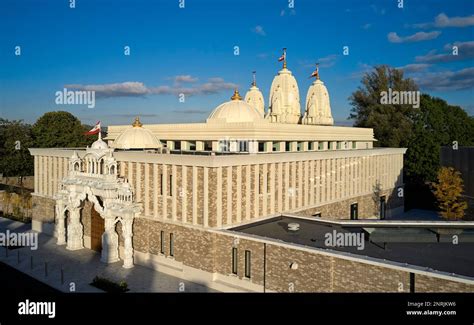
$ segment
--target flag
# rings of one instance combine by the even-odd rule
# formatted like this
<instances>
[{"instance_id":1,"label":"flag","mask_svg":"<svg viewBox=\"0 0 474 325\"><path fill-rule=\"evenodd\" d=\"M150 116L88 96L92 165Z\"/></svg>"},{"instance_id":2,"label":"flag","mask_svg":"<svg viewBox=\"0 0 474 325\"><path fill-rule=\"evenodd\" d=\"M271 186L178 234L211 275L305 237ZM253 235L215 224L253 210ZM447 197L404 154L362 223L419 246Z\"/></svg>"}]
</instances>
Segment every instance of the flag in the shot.
<instances>
[{"instance_id":1,"label":"flag","mask_svg":"<svg viewBox=\"0 0 474 325\"><path fill-rule=\"evenodd\" d=\"M315 72L314 70L309 78L316 77L318 76L318 70L315 70Z\"/></svg>"},{"instance_id":2,"label":"flag","mask_svg":"<svg viewBox=\"0 0 474 325\"><path fill-rule=\"evenodd\" d=\"M94 127L90 130L89 131L84 133L86 135L92 135L100 133L101 129L100 121L98 121Z\"/></svg>"},{"instance_id":3,"label":"flag","mask_svg":"<svg viewBox=\"0 0 474 325\"><path fill-rule=\"evenodd\" d=\"M285 54L283 54L278 60L279 62L285 60Z\"/></svg>"}]
</instances>

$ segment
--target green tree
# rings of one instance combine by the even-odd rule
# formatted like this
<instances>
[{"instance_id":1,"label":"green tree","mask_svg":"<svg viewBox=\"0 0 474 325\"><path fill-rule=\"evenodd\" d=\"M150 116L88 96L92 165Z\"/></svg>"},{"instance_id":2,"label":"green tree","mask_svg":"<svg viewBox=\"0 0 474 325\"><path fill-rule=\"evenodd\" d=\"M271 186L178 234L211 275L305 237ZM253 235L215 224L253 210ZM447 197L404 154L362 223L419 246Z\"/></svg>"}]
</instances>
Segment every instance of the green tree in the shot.
<instances>
[{"instance_id":1,"label":"green tree","mask_svg":"<svg viewBox=\"0 0 474 325\"><path fill-rule=\"evenodd\" d=\"M33 174L33 158L27 149L33 146L33 141L31 131L31 126L20 121L9 121L4 119L0 119L0 173L2 173L6 176L25 176Z\"/></svg>"},{"instance_id":2,"label":"green tree","mask_svg":"<svg viewBox=\"0 0 474 325\"><path fill-rule=\"evenodd\" d=\"M58 111L56 112L50 112L46 113L37 120L32 129L36 147L47 148L57 147L58 148L67 148L84 147L91 144L97 138L93 137L88 137L83 134L88 130L87 126L81 124L80 120L70 113L63 111Z\"/></svg>"},{"instance_id":3,"label":"green tree","mask_svg":"<svg viewBox=\"0 0 474 325\"><path fill-rule=\"evenodd\" d=\"M405 158L405 171L408 182L415 183L433 182L436 178L439 167L440 146L451 146L455 140L461 146L468 146L474 144L474 120L460 107L447 104L446 101L423 94L420 101L420 110L415 117L412 131L407 145L408 149Z\"/></svg>"},{"instance_id":4,"label":"green tree","mask_svg":"<svg viewBox=\"0 0 474 325\"><path fill-rule=\"evenodd\" d=\"M463 181L458 171L451 167L441 167L437 175L438 180L437 183L433 183L434 193L439 203L439 207L441 211L441 215L446 219L460 219L464 216L464 212L467 207L467 203L462 200L463 185Z\"/></svg>"},{"instance_id":5,"label":"green tree","mask_svg":"<svg viewBox=\"0 0 474 325\"><path fill-rule=\"evenodd\" d=\"M375 137L378 141L374 145L382 147L401 147L406 146L407 135L409 135L413 126L413 118L417 113L418 109L412 107L414 105L403 105L381 104L382 92L387 92L389 88L393 91L417 91L418 87L412 79L404 78L403 71L395 69L385 65L375 66L373 71L366 74L361 81L362 85L349 98L352 107L351 111L350 118L355 120L355 126L373 128Z\"/></svg>"}]
</instances>

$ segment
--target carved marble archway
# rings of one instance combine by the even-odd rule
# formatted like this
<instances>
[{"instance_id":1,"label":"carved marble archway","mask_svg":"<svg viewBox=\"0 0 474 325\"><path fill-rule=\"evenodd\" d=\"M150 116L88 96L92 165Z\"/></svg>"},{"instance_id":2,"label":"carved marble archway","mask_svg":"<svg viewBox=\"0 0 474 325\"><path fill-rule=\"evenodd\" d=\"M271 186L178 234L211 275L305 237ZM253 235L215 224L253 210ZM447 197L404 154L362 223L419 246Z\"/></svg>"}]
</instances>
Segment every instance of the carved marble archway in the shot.
<instances>
[{"instance_id":1,"label":"carved marble archway","mask_svg":"<svg viewBox=\"0 0 474 325\"><path fill-rule=\"evenodd\" d=\"M93 207L104 220L104 232L102 236L102 242L101 261L105 263L111 263L119 261L119 250L118 235L115 230L115 226L119 221L122 226L122 232L124 240L124 268L133 267L133 247L132 243L133 231L133 220L142 210L141 204L135 203L132 188L126 180L117 176L116 171L117 164L112 154L113 149L88 149L85 155L87 162L83 161L75 151L70 160L68 175L61 181L59 190L56 196L56 210L55 233L58 245L66 245L67 250L78 250L84 248L84 230L80 219L82 202L87 199L93 203ZM106 160L107 167L113 166L111 174L111 168L88 168L85 172L74 167L78 165L96 164L100 160ZM70 220L66 226L65 222L65 214L68 210Z\"/></svg>"}]
</instances>

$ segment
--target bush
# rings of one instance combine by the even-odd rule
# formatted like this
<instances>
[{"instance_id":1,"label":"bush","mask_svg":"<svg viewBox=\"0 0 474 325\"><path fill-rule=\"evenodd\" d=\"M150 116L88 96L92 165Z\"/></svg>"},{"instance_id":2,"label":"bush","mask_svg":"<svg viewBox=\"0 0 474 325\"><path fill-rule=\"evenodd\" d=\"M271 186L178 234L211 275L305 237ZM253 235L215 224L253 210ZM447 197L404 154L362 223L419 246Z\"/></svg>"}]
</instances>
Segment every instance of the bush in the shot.
<instances>
[{"instance_id":1,"label":"bush","mask_svg":"<svg viewBox=\"0 0 474 325\"><path fill-rule=\"evenodd\" d=\"M105 292L112 293L124 293L128 291L129 291L128 286L128 284L124 281L123 280L118 283L115 282L108 279L97 276L96 276L90 285L91 285L105 291Z\"/></svg>"}]
</instances>

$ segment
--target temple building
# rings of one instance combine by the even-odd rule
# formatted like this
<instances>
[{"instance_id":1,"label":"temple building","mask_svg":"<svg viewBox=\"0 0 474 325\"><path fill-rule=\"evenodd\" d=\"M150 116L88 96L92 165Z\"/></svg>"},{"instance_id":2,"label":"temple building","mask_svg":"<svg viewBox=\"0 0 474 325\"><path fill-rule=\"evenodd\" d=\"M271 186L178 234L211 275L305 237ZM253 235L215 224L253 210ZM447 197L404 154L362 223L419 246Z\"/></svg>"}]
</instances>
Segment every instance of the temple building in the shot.
<instances>
[{"instance_id":1,"label":"temple building","mask_svg":"<svg viewBox=\"0 0 474 325\"><path fill-rule=\"evenodd\" d=\"M358 281L354 291L399 291L399 282L410 282L409 269L328 251L314 249L239 232L237 228L287 214L307 220L328 220L383 219L403 212L403 148L373 148L374 134L372 129L351 127L333 126L329 94L319 75L309 88L301 111L298 83L285 64L273 80L266 110L263 96L254 79L243 100L236 89L230 100L217 106L203 123L161 124L143 124L137 116L132 125L110 125L105 141L99 138L90 148L78 149L55 148L51 149L35 148L29 149L35 160L35 179L33 229L50 233L57 237L57 243L73 250L86 248L100 251L102 262L111 263L119 261L127 268L139 264L223 291L290 291L288 283L295 283L294 291L345 291L344 286L336 281ZM334 269L338 267L374 275L362 281L350 272L342 276Z\"/></svg>"}]
</instances>

